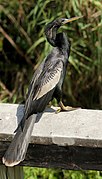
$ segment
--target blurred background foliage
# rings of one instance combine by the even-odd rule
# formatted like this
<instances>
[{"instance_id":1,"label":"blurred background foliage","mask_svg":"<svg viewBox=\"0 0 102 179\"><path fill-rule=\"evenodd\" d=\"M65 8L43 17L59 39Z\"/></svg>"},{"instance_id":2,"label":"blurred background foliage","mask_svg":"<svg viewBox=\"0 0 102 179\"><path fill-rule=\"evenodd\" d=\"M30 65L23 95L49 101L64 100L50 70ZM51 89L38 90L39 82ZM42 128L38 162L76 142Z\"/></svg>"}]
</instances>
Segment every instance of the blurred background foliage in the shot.
<instances>
[{"instance_id":1,"label":"blurred background foliage","mask_svg":"<svg viewBox=\"0 0 102 179\"><path fill-rule=\"evenodd\" d=\"M44 28L47 23L54 19L58 17L65 17L67 18L75 16L84 16L83 18L74 22L68 24L60 29L66 32L71 43L71 51L69 60L69 64L63 89L63 99L66 104L74 106L80 106L84 108L102 109L102 0L58 0L55 1L51 0L39 0L35 1L31 0L30 1L24 0L10 0L9 2L6 0L0 0L0 102L20 103L24 103L28 86L34 72L37 67L52 48L46 40L44 33ZM55 170L39 169L25 168L25 179L40 178L47 178L51 179L62 178L76 179L93 178L102 179L101 172L83 172L63 171ZM56 106L56 101L54 101L54 102Z\"/></svg>"}]
</instances>

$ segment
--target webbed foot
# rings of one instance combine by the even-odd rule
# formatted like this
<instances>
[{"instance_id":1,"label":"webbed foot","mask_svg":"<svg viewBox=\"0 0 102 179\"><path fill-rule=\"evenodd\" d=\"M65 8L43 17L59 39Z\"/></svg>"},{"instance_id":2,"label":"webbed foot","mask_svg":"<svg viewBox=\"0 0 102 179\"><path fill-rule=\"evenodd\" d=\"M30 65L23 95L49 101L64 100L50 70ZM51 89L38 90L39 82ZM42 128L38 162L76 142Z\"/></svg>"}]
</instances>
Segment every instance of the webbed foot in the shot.
<instances>
[{"instance_id":1,"label":"webbed foot","mask_svg":"<svg viewBox=\"0 0 102 179\"><path fill-rule=\"evenodd\" d=\"M60 106L56 111L56 113L58 113L62 111L72 111L78 109L80 109L80 107L76 107L66 106L65 107L62 101L60 101L59 106Z\"/></svg>"}]
</instances>

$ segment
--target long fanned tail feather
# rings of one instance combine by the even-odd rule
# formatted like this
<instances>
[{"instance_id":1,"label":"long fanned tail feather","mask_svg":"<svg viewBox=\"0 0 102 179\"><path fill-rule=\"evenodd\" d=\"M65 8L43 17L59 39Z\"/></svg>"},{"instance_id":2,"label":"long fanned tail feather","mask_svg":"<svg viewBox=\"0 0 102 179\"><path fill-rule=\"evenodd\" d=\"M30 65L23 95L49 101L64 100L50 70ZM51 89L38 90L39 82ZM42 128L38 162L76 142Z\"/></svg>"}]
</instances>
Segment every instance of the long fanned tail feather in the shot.
<instances>
[{"instance_id":1,"label":"long fanned tail feather","mask_svg":"<svg viewBox=\"0 0 102 179\"><path fill-rule=\"evenodd\" d=\"M6 164L4 165L12 167L18 164L22 161L24 160L27 150L30 140L30 139L32 132L34 124L36 120L36 116L38 115L34 114L36 115L31 116L26 120L25 121L23 131L21 125L18 129L17 132L14 137L14 138L5 154L3 158L2 157L3 164Z\"/></svg>"}]
</instances>

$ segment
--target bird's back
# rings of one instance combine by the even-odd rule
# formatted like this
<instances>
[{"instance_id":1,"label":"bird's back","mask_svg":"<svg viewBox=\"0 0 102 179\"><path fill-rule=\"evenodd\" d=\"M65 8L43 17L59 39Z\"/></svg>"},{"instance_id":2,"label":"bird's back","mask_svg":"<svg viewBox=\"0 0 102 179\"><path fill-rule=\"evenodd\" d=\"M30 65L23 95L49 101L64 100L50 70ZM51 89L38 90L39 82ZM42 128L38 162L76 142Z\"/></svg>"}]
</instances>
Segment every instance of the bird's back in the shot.
<instances>
[{"instance_id":1,"label":"bird's back","mask_svg":"<svg viewBox=\"0 0 102 179\"><path fill-rule=\"evenodd\" d=\"M41 112L45 109L46 106L52 98L54 91L60 79L61 74L63 70L63 65L64 57L61 53L57 47L55 47L42 63L40 65L37 70L36 70L34 74L29 88L27 97L25 105L25 115L27 119L31 114Z\"/></svg>"}]
</instances>

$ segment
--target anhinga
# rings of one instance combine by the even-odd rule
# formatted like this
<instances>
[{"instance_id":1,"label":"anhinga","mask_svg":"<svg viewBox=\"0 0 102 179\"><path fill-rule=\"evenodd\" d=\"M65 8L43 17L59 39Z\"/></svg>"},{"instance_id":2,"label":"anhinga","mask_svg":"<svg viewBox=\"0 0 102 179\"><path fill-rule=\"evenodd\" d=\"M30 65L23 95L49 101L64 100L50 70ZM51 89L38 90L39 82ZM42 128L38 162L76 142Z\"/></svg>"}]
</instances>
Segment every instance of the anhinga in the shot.
<instances>
[{"instance_id":1,"label":"anhinga","mask_svg":"<svg viewBox=\"0 0 102 179\"><path fill-rule=\"evenodd\" d=\"M79 17L75 17L70 19L60 18L55 20L49 23L45 28L45 34L47 39L50 44L54 47L51 52L40 65L37 69L34 74L28 90L28 94L26 99L24 111L24 115L16 131L14 138L4 156L2 160L5 165L8 166L13 166L18 164L22 161L24 160L32 132L33 128L35 122L34 117L30 116L33 114L37 115L37 113L42 112L43 112L46 106L54 96L57 100L61 109L64 110L73 110L73 108L65 107L62 102L62 87L65 76L70 50L70 44L65 33L56 33L59 28L59 27L65 24L74 20L79 19Z\"/></svg>"}]
</instances>

